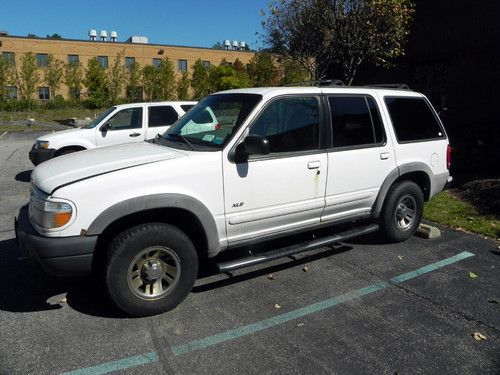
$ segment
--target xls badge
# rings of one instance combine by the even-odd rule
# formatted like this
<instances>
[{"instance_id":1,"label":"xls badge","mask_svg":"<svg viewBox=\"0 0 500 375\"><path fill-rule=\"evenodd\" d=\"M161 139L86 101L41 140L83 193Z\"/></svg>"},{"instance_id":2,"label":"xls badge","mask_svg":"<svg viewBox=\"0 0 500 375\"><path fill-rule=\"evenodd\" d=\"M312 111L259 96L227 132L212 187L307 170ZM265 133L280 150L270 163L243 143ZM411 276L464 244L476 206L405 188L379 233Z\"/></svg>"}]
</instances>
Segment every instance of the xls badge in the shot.
<instances>
[{"instance_id":1,"label":"xls badge","mask_svg":"<svg viewBox=\"0 0 500 375\"><path fill-rule=\"evenodd\" d=\"M244 204L244 202L239 202L237 203L233 203L232 208L238 208L243 206Z\"/></svg>"}]
</instances>

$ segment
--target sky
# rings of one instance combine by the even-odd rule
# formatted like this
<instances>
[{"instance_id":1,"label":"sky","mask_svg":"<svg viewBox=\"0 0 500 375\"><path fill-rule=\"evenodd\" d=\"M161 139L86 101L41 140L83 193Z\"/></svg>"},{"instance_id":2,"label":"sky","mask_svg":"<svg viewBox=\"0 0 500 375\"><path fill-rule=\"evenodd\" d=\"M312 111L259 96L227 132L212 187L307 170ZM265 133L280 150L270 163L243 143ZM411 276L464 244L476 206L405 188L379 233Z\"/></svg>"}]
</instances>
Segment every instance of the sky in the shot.
<instances>
[{"instance_id":1,"label":"sky","mask_svg":"<svg viewBox=\"0 0 500 375\"><path fill-rule=\"evenodd\" d=\"M42 37L56 33L67 39L88 39L88 29L102 30L118 32L118 41L124 42L132 35L145 36L149 38L149 43L181 45L203 47L210 47L215 43L227 39L247 42L253 50L263 46L255 32L262 32L260 9L267 10L269 0L187 0L183 1L167 0L104 0L100 1L92 0L81 1L71 0L37 0L2 0L0 15L0 30L8 31L9 35L24 36L30 33Z\"/></svg>"}]
</instances>

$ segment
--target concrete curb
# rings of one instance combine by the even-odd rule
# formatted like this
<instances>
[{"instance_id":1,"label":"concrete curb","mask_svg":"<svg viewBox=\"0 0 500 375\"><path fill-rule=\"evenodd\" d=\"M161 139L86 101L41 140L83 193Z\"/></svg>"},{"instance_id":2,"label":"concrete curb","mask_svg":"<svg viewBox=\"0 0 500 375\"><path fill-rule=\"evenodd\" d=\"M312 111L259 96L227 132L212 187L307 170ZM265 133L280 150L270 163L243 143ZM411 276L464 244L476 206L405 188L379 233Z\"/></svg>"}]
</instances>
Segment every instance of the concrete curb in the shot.
<instances>
[{"instance_id":1,"label":"concrete curb","mask_svg":"<svg viewBox=\"0 0 500 375\"><path fill-rule=\"evenodd\" d=\"M420 224L418 229L417 230L416 235L422 238L429 239L439 238L441 235L441 230L436 227L425 224Z\"/></svg>"}]
</instances>

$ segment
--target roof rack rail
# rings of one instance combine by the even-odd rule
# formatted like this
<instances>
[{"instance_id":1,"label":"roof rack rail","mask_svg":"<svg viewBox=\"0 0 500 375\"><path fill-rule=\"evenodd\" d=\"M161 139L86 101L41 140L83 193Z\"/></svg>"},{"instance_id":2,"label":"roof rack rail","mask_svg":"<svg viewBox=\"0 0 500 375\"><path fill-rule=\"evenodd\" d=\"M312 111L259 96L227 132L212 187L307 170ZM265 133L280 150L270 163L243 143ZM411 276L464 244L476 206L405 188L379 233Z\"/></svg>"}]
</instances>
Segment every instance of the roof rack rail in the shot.
<instances>
[{"instance_id":1,"label":"roof rack rail","mask_svg":"<svg viewBox=\"0 0 500 375\"><path fill-rule=\"evenodd\" d=\"M320 87L339 86L345 86L343 82L341 80L335 79L327 79L323 80L314 80L304 81L283 85L287 87L300 86L316 86Z\"/></svg>"},{"instance_id":2,"label":"roof rack rail","mask_svg":"<svg viewBox=\"0 0 500 375\"><path fill-rule=\"evenodd\" d=\"M407 90L411 90L407 84L401 83L397 83L393 84L374 84L366 85L366 87L385 88L394 89Z\"/></svg>"}]
</instances>

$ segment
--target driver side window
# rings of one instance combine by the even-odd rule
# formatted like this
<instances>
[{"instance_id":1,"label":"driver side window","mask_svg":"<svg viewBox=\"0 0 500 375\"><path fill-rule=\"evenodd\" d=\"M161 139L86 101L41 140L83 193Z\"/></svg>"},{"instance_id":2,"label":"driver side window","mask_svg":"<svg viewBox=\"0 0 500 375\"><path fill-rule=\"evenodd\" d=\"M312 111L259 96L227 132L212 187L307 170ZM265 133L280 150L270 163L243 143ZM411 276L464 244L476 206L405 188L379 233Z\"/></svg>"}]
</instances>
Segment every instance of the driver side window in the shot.
<instances>
[{"instance_id":1,"label":"driver side window","mask_svg":"<svg viewBox=\"0 0 500 375\"><path fill-rule=\"evenodd\" d=\"M110 125L110 130L119 130L138 129L142 128L142 107L137 108L129 108L122 110L117 113L110 119L106 122Z\"/></svg>"},{"instance_id":2,"label":"driver side window","mask_svg":"<svg viewBox=\"0 0 500 375\"><path fill-rule=\"evenodd\" d=\"M270 153L292 152L314 150L319 149L319 105L316 97L290 97L276 100L266 107L254 124L250 128L249 134L262 136L269 140L270 148Z\"/></svg>"}]
</instances>

